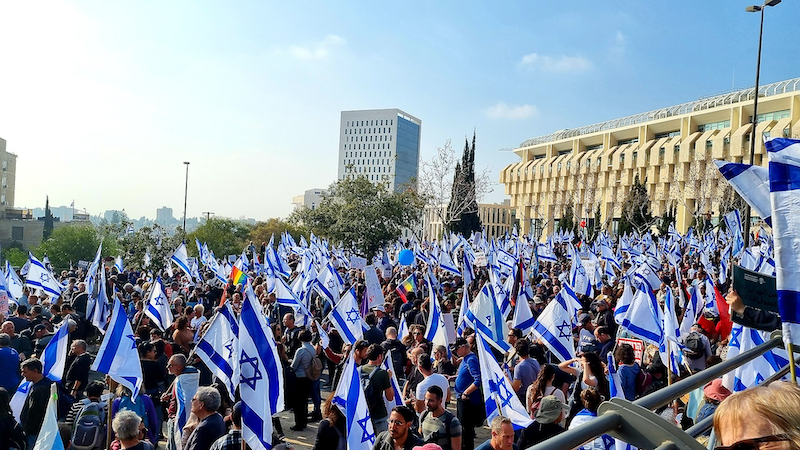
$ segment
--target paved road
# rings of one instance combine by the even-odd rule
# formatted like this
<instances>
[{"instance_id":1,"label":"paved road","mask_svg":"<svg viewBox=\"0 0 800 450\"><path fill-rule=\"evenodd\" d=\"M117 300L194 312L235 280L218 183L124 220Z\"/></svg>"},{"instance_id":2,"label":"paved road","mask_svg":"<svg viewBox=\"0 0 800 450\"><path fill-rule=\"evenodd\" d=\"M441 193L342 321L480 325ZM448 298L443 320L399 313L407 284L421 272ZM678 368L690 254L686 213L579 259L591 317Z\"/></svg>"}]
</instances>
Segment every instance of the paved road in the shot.
<instances>
[{"instance_id":1,"label":"paved road","mask_svg":"<svg viewBox=\"0 0 800 450\"><path fill-rule=\"evenodd\" d=\"M304 430L300 432L293 431L288 428L294 425L294 417L292 411L284 411L279 414L281 423L283 427L286 442L290 443L298 449L310 449L313 447L318 426L318 422L309 422L308 427ZM479 445L489 438L490 434L488 427L484 426L476 430L476 446ZM322 394L323 402L331 393L330 389L322 388ZM453 403L448 409L455 414L455 404ZM309 405L309 411L313 407Z\"/></svg>"}]
</instances>

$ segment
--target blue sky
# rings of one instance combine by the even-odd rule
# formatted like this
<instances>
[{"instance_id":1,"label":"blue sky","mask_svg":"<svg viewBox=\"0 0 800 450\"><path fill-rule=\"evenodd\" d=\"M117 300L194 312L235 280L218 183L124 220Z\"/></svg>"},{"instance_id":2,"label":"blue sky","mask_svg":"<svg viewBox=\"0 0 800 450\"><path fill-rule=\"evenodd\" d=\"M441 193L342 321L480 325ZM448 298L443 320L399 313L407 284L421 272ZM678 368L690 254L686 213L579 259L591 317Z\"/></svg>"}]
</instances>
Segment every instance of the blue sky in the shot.
<instances>
[{"instance_id":1,"label":"blue sky","mask_svg":"<svg viewBox=\"0 0 800 450\"><path fill-rule=\"evenodd\" d=\"M47 194L53 205L74 205L93 214L124 207L131 217L154 217L156 208L167 205L182 215L185 161L190 161L188 216L210 211L222 216L264 219L289 215L292 196L335 181L340 110L398 107L422 120L422 160L429 159L449 138L460 152L465 137L477 131L476 169L489 168L493 182L502 168L518 159L513 153L499 149L513 148L528 138L675 104L754 84L759 15L743 11L751 2L739 0L702 1L440 2L266 2L158 1L0 2L0 137L7 140L8 151L18 154L15 206L42 207ZM793 49L800 2L788 0L767 10L761 80L766 83L800 76L800 61ZM498 184L486 200L502 201L504 188Z\"/></svg>"}]
</instances>

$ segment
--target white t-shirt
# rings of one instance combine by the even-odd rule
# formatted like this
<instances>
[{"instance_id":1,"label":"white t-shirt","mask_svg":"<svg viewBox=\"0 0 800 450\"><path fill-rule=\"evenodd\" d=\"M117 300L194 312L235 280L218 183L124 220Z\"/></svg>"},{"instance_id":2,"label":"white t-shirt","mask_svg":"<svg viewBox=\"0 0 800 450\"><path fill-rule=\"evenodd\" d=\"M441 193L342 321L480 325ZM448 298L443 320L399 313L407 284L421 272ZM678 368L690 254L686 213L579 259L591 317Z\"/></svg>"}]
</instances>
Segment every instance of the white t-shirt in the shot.
<instances>
[{"instance_id":1,"label":"white t-shirt","mask_svg":"<svg viewBox=\"0 0 800 450\"><path fill-rule=\"evenodd\" d=\"M428 388L435 385L441 387L443 394L443 400L446 400L449 388L449 383L446 377L440 374L434 373L425 378L417 385L415 395L417 400L424 400Z\"/></svg>"}]
</instances>

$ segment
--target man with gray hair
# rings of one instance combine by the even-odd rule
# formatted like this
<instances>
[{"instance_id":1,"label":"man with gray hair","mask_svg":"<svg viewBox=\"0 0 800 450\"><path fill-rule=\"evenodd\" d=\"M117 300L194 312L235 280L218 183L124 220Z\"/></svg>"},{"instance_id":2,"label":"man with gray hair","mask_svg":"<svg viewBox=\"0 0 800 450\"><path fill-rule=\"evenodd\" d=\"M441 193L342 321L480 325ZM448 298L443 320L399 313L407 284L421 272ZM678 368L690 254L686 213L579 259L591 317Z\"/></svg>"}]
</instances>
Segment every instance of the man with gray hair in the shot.
<instances>
[{"instance_id":1,"label":"man with gray hair","mask_svg":"<svg viewBox=\"0 0 800 450\"><path fill-rule=\"evenodd\" d=\"M221 403L221 395L215 388L207 387L200 387L192 398L191 403L191 412L198 418L199 422L188 438L185 450L209 450L210 446L218 439L226 433L226 426L222 417L217 411Z\"/></svg>"},{"instance_id":2,"label":"man with gray hair","mask_svg":"<svg viewBox=\"0 0 800 450\"><path fill-rule=\"evenodd\" d=\"M190 323L191 328L195 330L194 342L198 342L200 337L203 324L205 324L207 320L204 314L204 306L201 304L196 304L193 309L193 316Z\"/></svg>"},{"instance_id":3,"label":"man with gray hair","mask_svg":"<svg viewBox=\"0 0 800 450\"><path fill-rule=\"evenodd\" d=\"M514 442L514 430L512 422L510 418L499 415L492 419L490 426L491 430L491 435L490 439L486 441L474 450L511 450L517 448Z\"/></svg>"},{"instance_id":4,"label":"man with gray hair","mask_svg":"<svg viewBox=\"0 0 800 450\"><path fill-rule=\"evenodd\" d=\"M144 437L144 425L141 418L135 412L128 410L122 410L116 414L112 422L112 428L120 443L121 448L128 450L153 450L153 445L148 442L139 440Z\"/></svg>"},{"instance_id":5,"label":"man with gray hair","mask_svg":"<svg viewBox=\"0 0 800 450\"><path fill-rule=\"evenodd\" d=\"M71 347L71 354L74 358L67 371L65 379L72 396L77 398L78 394L88 386L88 380L91 363L91 358L87 351L87 343L79 339L72 342ZM70 326L69 322L62 326Z\"/></svg>"}]
</instances>

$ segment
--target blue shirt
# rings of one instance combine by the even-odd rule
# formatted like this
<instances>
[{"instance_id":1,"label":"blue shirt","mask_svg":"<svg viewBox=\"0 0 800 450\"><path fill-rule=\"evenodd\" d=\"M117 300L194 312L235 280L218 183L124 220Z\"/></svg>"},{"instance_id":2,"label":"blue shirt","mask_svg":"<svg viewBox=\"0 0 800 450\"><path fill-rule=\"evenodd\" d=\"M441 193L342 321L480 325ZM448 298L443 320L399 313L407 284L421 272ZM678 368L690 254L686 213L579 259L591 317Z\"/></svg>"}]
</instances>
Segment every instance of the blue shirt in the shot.
<instances>
[{"instance_id":1,"label":"blue shirt","mask_svg":"<svg viewBox=\"0 0 800 450\"><path fill-rule=\"evenodd\" d=\"M20 366L19 353L14 349L10 347L6 347L4 348L0 348L0 387L4 387L12 395L16 390L20 382Z\"/></svg>"},{"instance_id":2,"label":"blue shirt","mask_svg":"<svg viewBox=\"0 0 800 450\"><path fill-rule=\"evenodd\" d=\"M633 366L619 365L617 372L620 378L621 383L625 398L630 401L636 400L636 378L641 369L636 362Z\"/></svg>"},{"instance_id":3,"label":"blue shirt","mask_svg":"<svg viewBox=\"0 0 800 450\"><path fill-rule=\"evenodd\" d=\"M481 378L480 365L476 355L474 353L470 353L465 356L460 365L457 374L455 382L455 392L459 398L470 385L474 385L479 388L481 387ZM472 404L477 404L481 402L481 396L480 389L476 389L469 397Z\"/></svg>"}]
</instances>

